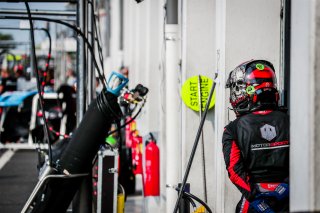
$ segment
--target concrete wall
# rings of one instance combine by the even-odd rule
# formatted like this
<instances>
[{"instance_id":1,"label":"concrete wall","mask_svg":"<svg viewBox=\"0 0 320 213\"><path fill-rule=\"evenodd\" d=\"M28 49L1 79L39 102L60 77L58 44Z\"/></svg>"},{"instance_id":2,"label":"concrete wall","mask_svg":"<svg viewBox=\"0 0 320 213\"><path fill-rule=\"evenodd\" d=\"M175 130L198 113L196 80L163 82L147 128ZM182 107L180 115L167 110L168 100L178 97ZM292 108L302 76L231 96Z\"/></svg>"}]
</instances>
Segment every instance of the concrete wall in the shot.
<instances>
[{"instance_id":1,"label":"concrete wall","mask_svg":"<svg viewBox=\"0 0 320 213\"><path fill-rule=\"evenodd\" d=\"M110 39L108 43L106 42L107 46L105 47L109 49L108 53L110 54L105 58L105 68L106 76L110 76L108 75L113 71L118 71L121 66L122 60L122 51L120 48L120 35L121 30L120 28L121 24L120 13L120 7L121 5L119 0L109 0L107 1L106 2L106 12L105 17L109 19L104 22L109 25L110 25L110 37L106 39ZM109 29L104 29L107 30Z\"/></svg>"},{"instance_id":2,"label":"concrete wall","mask_svg":"<svg viewBox=\"0 0 320 213\"><path fill-rule=\"evenodd\" d=\"M241 1L233 0L226 1L222 0L181 1L179 3L178 47L178 56L181 60L181 69L177 66L175 78L178 89L187 78L199 74L214 78L215 71L219 70L219 77L217 81L217 99L215 109L209 112L203 129L205 149L207 187L208 205L216 212L234 212L235 206L241 195L227 178L222 153L221 140L223 128L228 122L227 104L228 96L224 87L226 77L230 71L241 62L254 58L259 58L269 60L274 63L275 67L279 71L280 47L280 8L281 2L277 0L245 0ZM167 207L176 201L168 198L165 186L168 182L166 174L170 172L167 165L181 163L182 167L176 171L182 180L200 121L199 113L193 111L185 106L181 99L177 100L174 104L182 109L178 113L179 125L176 132L178 141L166 140L166 123L170 122L168 115L168 107L166 103L167 75L171 75L164 70L165 63L164 21L164 1L146 0L139 4L133 1L124 1L124 41L123 64L129 66L131 86L137 83L145 84L150 90L147 104L138 120L138 128L143 136L151 131L158 132L161 157L161 195L157 210L151 212L170 212ZM191 192L204 200L201 148L199 144L188 181L191 185ZM173 142L181 147L175 161L166 162L170 153L170 146ZM231 111L230 119L233 119Z\"/></svg>"},{"instance_id":3,"label":"concrete wall","mask_svg":"<svg viewBox=\"0 0 320 213\"><path fill-rule=\"evenodd\" d=\"M161 164L161 175L160 179L161 185L161 195L158 199L149 200L145 204L145 212L165 212L166 187L166 145L164 141L165 135L165 92L164 49L164 37L163 33L164 19L163 17L164 13L164 1L152 0L143 2L139 4L132 0L130 1L124 0L124 40L123 65L129 67L129 87L131 88L140 83L149 88L149 92L147 96L147 102L140 115L137 119L137 127L141 136L146 136L150 132L156 133L160 150Z\"/></svg>"},{"instance_id":4,"label":"concrete wall","mask_svg":"<svg viewBox=\"0 0 320 213\"><path fill-rule=\"evenodd\" d=\"M315 55L314 78L315 94L314 98L315 104L314 103L315 111L315 137L313 142L314 144L313 154L311 156L313 157L312 162L313 160L313 173L311 178L314 182L311 191L310 191L313 196L312 202L313 200L312 206L315 206L309 209L314 209L314 211L320 211L320 188L319 184L320 180L320 155L318 154L320 151L320 133L319 129L320 125L320 112L319 108L320 102L320 86L318 82L320 81L320 39L319 40L320 32L320 3L316 2L315 12L315 24L316 22L315 31L315 39L314 43L315 51Z\"/></svg>"},{"instance_id":5,"label":"concrete wall","mask_svg":"<svg viewBox=\"0 0 320 213\"><path fill-rule=\"evenodd\" d=\"M221 71L225 74L224 79L228 77L229 72L242 62L252 59L263 59L268 60L273 63L278 73L279 69L280 51L280 16L281 2L277 0L248 0L244 1L230 0L226 2L225 25L225 46L224 53L225 67L223 67ZM236 188L225 178L224 199L224 212L230 212L234 211L235 205L239 200L240 194ZM234 114L230 110L230 120L234 119ZM228 121L228 112L226 112L225 123L226 125ZM228 102L228 96L229 90L225 96L225 101ZM222 83L220 86L225 87ZM228 103L227 106L231 106Z\"/></svg>"},{"instance_id":6,"label":"concrete wall","mask_svg":"<svg viewBox=\"0 0 320 213\"><path fill-rule=\"evenodd\" d=\"M216 36L216 32L215 1L209 0L201 0L197 1L182 1L182 15L181 13L182 23L182 84L189 78L196 75L206 76L212 79L214 78L216 62L216 46L215 42ZM215 137L214 132L215 128L214 119L215 111L213 107L207 115L206 121L203 128L204 156L202 153L202 136L200 139L189 176L188 181L190 184L190 191L205 201L204 178L204 174L206 178L207 190L207 201L211 208L214 209L214 200L217 195L214 189L215 179L215 162L216 156L211 153L215 152ZM182 159L182 175L184 175L200 122L200 113L192 110L183 103L181 104L182 110ZM203 157L205 158L205 174L203 172L204 168Z\"/></svg>"},{"instance_id":7,"label":"concrete wall","mask_svg":"<svg viewBox=\"0 0 320 213\"><path fill-rule=\"evenodd\" d=\"M233 113L226 110L228 103L228 93L223 86L230 71L243 61L260 58L272 61L277 71L279 88L283 89L284 71L280 69L282 46L280 39L281 29L281 4L285 0L213 0L179 0L179 23L176 43L179 50L174 50L182 63L175 70L177 85L176 92L187 78L199 74L208 76L213 78L215 70L218 70L216 104L215 109L209 112L204 128L205 151L208 192L208 203L214 212L233 212L240 195L238 191L230 182L227 176L221 150L221 140L223 127L234 118ZM155 204L156 208L148 212L164 212L176 201L168 198L168 189L164 186L168 183L167 176L168 172L175 172L182 178L191 150L199 123L199 114L186 107L180 99L174 102L174 107L179 107L176 134L178 139L173 140L167 139L166 124L170 123L166 100L168 76L169 72L165 72L166 58L171 55L165 49L164 23L165 17L164 8L165 0L146 0L139 4L132 0L124 0L124 47L123 54L118 48L119 25L119 0L106 0L106 8L100 12L104 14L100 23L104 27L111 23L110 57L106 61L106 70L116 69L122 63L130 68L130 86L140 83L145 84L150 90L148 101L138 121L138 128L143 136L150 132L157 132L161 155L161 196ZM320 172L319 165L320 161L319 122L320 118L319 107L319 99L320 89L318 85L320 78L319 65L320 6L319 1L292 0L291 37L291 65L290 94L291 136L290 158L291 212L312 211L320 211ZM191 192L204 199L202 175L201 149L199 145L188 182L191 182ZM181 148L175 161L167 161L171 143ZM178 171L170 171L170 169L179 167ZM108 3L113 11L109 12ZM171 164L176 164L172 167L167 167ZM104 46L108 44L104 39ZM107 28L104 32L108 34ZM105 35L105 39L110 39Z\"/></svg>"},{"instance_id":8,"label":"concrete wall","mask_svg":"<svg viewBox=\"0 0 320 213\"><path fill-rule=\"evenodd\" d=\"M291 122L291 143L290 164L291 202L290 207L292 212L316 212L320 211L320 189L319 185L320 177L320 171L319 166L320 160L319 153L320 149L319 126L319 83L320 78L319 73L319 38L320 28L319 24L320 16L320 6L318 1L300 1L294 0L292 3L292 15L291 22L292 28L291 33L292 37L291 42L291 86L290 90L291 94L290 106Z\"/></svg>"}]
</instances>

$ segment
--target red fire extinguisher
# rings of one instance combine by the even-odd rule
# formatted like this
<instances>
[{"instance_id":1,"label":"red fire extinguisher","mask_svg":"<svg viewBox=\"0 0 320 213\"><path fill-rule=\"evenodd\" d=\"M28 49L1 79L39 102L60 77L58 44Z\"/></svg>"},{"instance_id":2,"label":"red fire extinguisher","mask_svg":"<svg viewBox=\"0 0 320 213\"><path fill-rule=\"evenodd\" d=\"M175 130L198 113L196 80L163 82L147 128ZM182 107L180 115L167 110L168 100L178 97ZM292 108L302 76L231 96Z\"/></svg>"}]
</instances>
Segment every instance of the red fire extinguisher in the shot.
<instances>
[{"instance_id":1,"label":"red fire extinguisher","mask_svg":"<svg viewBox=\"0 0 320 213\"><path fill-rule=\"evenodd\" d=\"M133 135L132 140L132 160L133 168L134 166L133 172L135 175L140 174L142 174L142 138L139 134L137 130L136 130Z\"/></svg>"},{"instance_id":2,"label":"red fire extinguisher","mask_svg":"<svg viewBox=\"0 0 320 213\"><path fill-rule=\"evenodd\" d=\"M150 139L147 144L145 148L145 165L144 186L144 196L159 196L160 194L160 162L159 149L154 138L152 134L150 133L151 138Z\"/></svg>"},{"instance_id":3,"label":"red fire extinguisher","mask_svg":"<svg viewBox=\"0 0 320 213\"><path fill-rule=\"evenodd\" d=\"M125 132L126 147L131 148L132 146L132 141L133 135L136 129L136 123L137 122L133 121L128 125L126 125ZM128 117L126 122L130 121L131 119L131 117Z\"/></svg>"}]
</instances>

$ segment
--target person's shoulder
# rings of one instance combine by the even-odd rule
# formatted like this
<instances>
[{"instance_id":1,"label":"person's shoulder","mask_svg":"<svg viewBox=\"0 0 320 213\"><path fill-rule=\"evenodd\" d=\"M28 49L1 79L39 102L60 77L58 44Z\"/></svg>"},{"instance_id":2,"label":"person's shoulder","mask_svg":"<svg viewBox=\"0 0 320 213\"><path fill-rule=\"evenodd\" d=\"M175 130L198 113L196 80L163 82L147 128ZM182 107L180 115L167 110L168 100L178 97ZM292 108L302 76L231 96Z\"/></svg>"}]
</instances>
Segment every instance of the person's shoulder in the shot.
<instances>
[{"instance_id":1,"label":"person's shoulder","mask_svg":"<svg viewBox=\"0 0 320 213\"><path fill-rule=\"evenodd\" d=\"M236 127L238 122L240 121L238 120L242 117L238 117L234 120L229 122L225 127L225 129L232 129Z\"/></svg>"},{"instance_id":2,"label":"person's shoulder","mask_svg":"<svg viewBox=\"0 0 320 213\"><path fill-rule=\"evenodd\" d=\"M285 111L279 110L275 110L273 113L273 115L280 117L289 117L288 113Z\"/></svg>"},{"instance_id":3,"label":"person's shoulder","mask_svg":"<svg viewBox=\"0 0 320 213\"><path fill-rule=\"evenodd\" d=\"M258 113L252 113L242 118L243 120L243 122L256 120L257 119L259 120L260 118L264 119L263 118L274 120L289 120L289 116L287 112L281 110L275 109L276 110L265 111Z\"/></svg>"}]
</instances>

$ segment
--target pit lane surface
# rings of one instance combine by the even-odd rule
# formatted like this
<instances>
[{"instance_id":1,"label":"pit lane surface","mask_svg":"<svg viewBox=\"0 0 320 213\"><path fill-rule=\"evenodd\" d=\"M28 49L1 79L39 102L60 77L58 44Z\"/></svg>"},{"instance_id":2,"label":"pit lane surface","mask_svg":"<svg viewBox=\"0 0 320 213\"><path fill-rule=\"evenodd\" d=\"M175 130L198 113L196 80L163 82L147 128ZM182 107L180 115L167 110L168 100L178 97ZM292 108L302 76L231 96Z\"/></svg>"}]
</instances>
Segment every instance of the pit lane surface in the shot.
<instances>
[{"instance_id":1,"label":"pit lane surface","mask_svg":"<svg viewBox=\"0 0 320 213\"><path fill-rule=\"evenodd\" d=\"M0 151L0 161L5 161L9 154L10 159L6 162L0 170L0 213L17 213L21 211L25 203L32 191L37 182L37 167L36 169L37 161L37 153L33 150L15 150L17 151L2 149ZM13 154L10 157L10 151Z\"/></svg>"},{"instance_id":2,"label":"pit lane surface","mask_svg":"<svg viewBox=\"0 0 320 213\"><path fill-rule=\"evenodd\" d=\"M37 183L38 174L36 166L37 164L37 152L33 149L26 150L0 149L0 213L20 213L25 203L33 190L34 187ZM141 184L138 184L137 188L137 193L134 195L128 196L125 207L125 213L139 213L143 212L143 199L141 194L142 186ZM138 177L138 183L143 182Z\"/></svg>"}]
</instances>

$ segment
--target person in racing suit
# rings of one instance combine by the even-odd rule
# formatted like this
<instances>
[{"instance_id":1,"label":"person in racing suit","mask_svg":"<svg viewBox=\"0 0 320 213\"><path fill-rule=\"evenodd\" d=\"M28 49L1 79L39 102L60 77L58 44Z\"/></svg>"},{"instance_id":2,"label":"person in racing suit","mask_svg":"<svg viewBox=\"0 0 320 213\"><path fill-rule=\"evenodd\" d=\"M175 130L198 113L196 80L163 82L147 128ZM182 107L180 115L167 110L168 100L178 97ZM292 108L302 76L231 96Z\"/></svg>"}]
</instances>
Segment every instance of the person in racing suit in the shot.
<instances>
[{"instance_id":1,"label":"person in racing suit","mask_svg":"<svg viewBox=\"0 0 320 213\"><path fill-rule=\"evenodd\" d=\"M230 74L225 87L230 88L230 101L237 118L225 127L222 141L224 158L228 174L231 181L242 193L242 197L236 208L236 212L289 212L289 206L289 116L278 107L279 96L276 85L276 78L273 66L270 62L262 60L254 60L244 63L235 68Z\"/></svg>"}]
</instances>

